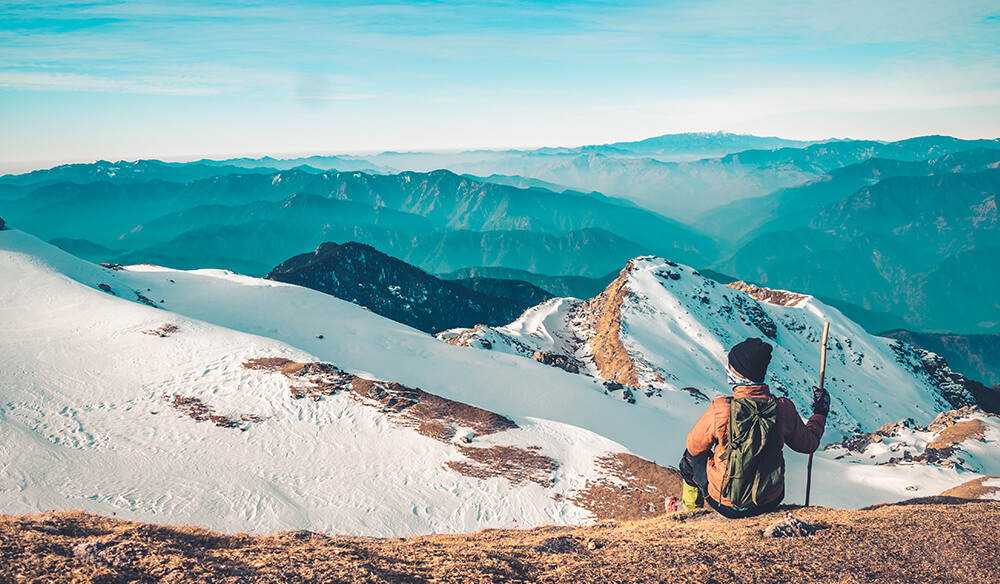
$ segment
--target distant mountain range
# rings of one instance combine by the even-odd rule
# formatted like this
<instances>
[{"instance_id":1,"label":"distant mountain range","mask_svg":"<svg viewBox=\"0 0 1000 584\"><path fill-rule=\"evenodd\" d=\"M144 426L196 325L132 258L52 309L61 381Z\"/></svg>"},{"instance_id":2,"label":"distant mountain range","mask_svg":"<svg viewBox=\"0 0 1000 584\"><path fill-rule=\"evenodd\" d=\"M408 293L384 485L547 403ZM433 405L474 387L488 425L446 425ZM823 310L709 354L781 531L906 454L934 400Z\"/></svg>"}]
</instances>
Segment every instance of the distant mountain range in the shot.
<instances>
[{"instance_id":1,"label":"distant mountain range","mask_svg":"<svg viewBox=\"0 0 1000 584\"><path fill-rule=\"evenodd\" d=\"M899 328L960 332L990 332L1000 326L995 290L1000 281L993 258L1000 247L995 213L1000 141L928 136L895 142L845 140L810 143L720 133L671 135L634 142L572 148L466 152L451 154L388 152L367 157L335 156L294 159L236 159L185 164L147 161L68 165L0 179L0 210L8 221L91 260L124 263L153 262L181 268L220 267L260 276L287 259L328 242L362 242L432 274L481 267L600 279L630 257L652 253L771 287L803 290L844 309L872 331ZM683 159L680 153L755 148L697 160ZM569 286L551 281L550 287L532 282L551 293L577 295ZM399 167L446 167L465 175L446 170L392 172ZM654 211L690 220L688 226ZM350 171L326 170L333 164Z\"/></svg>"},{"instance_id":2,"label":"distant mountain range","mask_svg":"<svg viewBox=\"0 0 1000 584\"><path fill-rule=\"evenodd\" d=\"M988 258L1000 250L996 197L1000 192L1000 149L974 149L915 163L875 159L841 169L797 188L782 190L763 198L736 203L715 211L705 225L717 233L744 234L729 258L715 265L719 270L770 286L802 290L839 299L879 312L892 312L921 330L984 331L1000 328L1000 302L992 291L1000 284L1000 266Z\"/></svg>"},{"instance_id":3,"label":"distant mountain range","mask_svg":"<svg viewBox=\"0 0 1000 584\"><path fill-rule=\"evenodd\" d=\"M100 249L88 243L124 253L103 261L127 262L154 261L182 268L210 266L262 274L281 261L327 241L357 241L371 244L434 273L475 265L492 265L559 274L601 275L636 253L657 252L702 264L717 253L711 239L675 221L605 197L520 188L478 181L446 171L389 175L330 172L314 174L300 170L214 176L185 182L117 180L91 181L94 168L77 168L86 181L51 183L45 179L25 196L4 203L5 214L21 227L48 239L77 240L71 247L91 253ZM114 176L138 174L138 170L119 170Z\"/></svg>"}]
</instances>

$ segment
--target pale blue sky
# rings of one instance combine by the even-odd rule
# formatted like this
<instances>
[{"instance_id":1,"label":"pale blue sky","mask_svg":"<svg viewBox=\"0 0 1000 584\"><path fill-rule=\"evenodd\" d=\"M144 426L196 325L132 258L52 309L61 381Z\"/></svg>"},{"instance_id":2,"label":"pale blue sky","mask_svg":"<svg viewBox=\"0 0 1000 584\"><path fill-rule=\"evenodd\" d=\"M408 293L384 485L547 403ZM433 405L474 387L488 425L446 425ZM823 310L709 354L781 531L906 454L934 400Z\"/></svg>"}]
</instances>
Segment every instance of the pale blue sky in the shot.
<instances>
[{"instance_id":1,"label":"pale blue sky","mask_svg":"<svg viewBox=\"0 0 1000 584\"><path fill-rule=\"evenodd\" d=\"M11 172L63 162L137 158L190 159L204 156L325 154L371 151L579 145L638 139L666 133L722 130L797 138L845 137L891 139L934 133L970 137L1000 137L1000 8L995 1L853 1L746 2L707 0L698 2L524 1L470 2L408 1L360 2L174 1L0 2L0 172Z\"/></svg>"}]
</instances>

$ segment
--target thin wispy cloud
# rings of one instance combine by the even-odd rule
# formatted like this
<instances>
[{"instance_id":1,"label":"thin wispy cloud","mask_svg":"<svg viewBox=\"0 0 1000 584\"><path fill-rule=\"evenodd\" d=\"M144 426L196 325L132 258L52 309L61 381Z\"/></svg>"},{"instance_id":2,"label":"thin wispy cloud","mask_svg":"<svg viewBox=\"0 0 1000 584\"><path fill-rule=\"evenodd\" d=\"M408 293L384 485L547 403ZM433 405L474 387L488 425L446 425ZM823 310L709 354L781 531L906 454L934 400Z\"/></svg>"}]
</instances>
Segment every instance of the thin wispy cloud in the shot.
<instances>
[{"instance_id":1,"label":"thin wispy cloud","mask_svg":"<svg viewBox=\"0 0 1000 584\"><path fill-rule=\"evenodd\" d=\"M727 130L738 111L742 130L807 138L826 134L823 112L866 112L933 108L941 120L962 108L994 108L996 121L979 125L982 132L1000 133L1000 12L992 0L945 3L928 0L761 2L731 0L679 1L472 1L391 0L359 2L194 0L0 3L0 110L37 108L30 92L47 92L49 101L76 100L84 93L105 96L95 106L125 100L133 111L156 107L159 116L182 120L204 110L235 112L288 129L288 140L328 125L331 148L350 148L349 129L366 123L365 141L380 136L386 147L421 143L423 128L481 128L459 147L496 144L521 135L518 145L562 143L583 136L582 124L590 125L590 142L631 139L698 126ZM864 137L893 137L869 121L843 130ZM801 116L782 122L782 112L816 112L816 124L804 126ZM956 116L955 134L969 129L969 111ZM142 95L188 97L174 102L144 102ZM613 119L595 119L594 111L612 112ZM458 131L436 133L437 137L466 135ZM920 132L920 118L914 114L914 132ZM673 107L669 116L655 108Z\"/></svg>"}]
</instances>

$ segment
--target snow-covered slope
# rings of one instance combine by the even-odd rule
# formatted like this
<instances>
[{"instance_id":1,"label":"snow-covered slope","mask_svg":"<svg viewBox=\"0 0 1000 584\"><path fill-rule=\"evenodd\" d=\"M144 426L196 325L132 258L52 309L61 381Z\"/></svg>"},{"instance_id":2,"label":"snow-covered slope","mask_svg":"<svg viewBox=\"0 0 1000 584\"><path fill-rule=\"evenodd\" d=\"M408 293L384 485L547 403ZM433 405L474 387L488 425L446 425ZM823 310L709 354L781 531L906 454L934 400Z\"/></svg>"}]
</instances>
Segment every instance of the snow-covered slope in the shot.
<instances>
[{"instance_id":1,"label":"snow-covered slope","mask_svg":"<svg viewBox=\"0 0 1000 584\"><path fill-rule=\"evenodd\" d=\"M528 417L527 388L517 389L537 368L543 378L558 372L522 360L486 358L463 363L469 353L325 295L297 287L220 272L185 273L139 265L134 271L106 269L82 262L22 232L0 231L0 396L0 509L9 513L76 508L159 522L202 524L230 531L300 528L382 535L475 530L484 527L580 522L591 514L568 499L601 473L596 458L627 449L584 428ZM307 379L271 373L253 365L260 357L304 363L326 360L350 372L355 391L320 391L321 399L296 399L295 390L317 385ZM444 428L424 428L399 405L409 394L436 408ZM361 396L358 385L370 377L422 386L424 393L382 384L400 398L379 401L378 387ZM581 392L602 399L584 380L566 376L568 382L554 383L553 401ZM454 397L474 397L487 390L495 399L469 400L497 407L505 416L434 397L435 389ZM306 340L306 350L282 342ZM500 419L492 430L480 422Z\"/></svg>"},{"instance_id":2,"label":"snow-covered slope","mask_svg":"<svg viewBox=\"0 0 1000 584\"><path fill-rule=\"evenodd\" d=\"M811 299L789 309L761 306L739 292L710 284L690 269L647 258L636 260L604 297L587 303L559 298L528 312L514 327L479 330L494 335L493 352L455 346L332 297L300 287L213 270L187 272L148 266L108 269L85 263L22 232L0 231L0 459L0 510L10 513L75 508L158 522L201 524L228 531L302 528L365 534L406 534L593 520L584 499L597 483L622 484L607 457L632 453L671 467L682 453L684 435L719 386L726 346L775 325L777 379L803 412L805 392L818 365L805 360L817 351L818 323L827 316L836 322L827 380L843 412L826 442L892 417L930 418L947 405L935 387L889 362L894 351ZM908 485L935 493L977 477L977 468L855 464L828 451L817 454L813 499L824 506L857 506L909 497ZM635 389L618 389L601 378L575 374L523 358L517 339L529 348L573 355L589 371ZM802 501L805 457L788 453L788 502ZM662 503L663 490L645 489ZM617 347L610 331L622 330ZM634 404L620 397L631 390ZM996 447L991 433L984 448Z\"/></svg>"}]
</instances>

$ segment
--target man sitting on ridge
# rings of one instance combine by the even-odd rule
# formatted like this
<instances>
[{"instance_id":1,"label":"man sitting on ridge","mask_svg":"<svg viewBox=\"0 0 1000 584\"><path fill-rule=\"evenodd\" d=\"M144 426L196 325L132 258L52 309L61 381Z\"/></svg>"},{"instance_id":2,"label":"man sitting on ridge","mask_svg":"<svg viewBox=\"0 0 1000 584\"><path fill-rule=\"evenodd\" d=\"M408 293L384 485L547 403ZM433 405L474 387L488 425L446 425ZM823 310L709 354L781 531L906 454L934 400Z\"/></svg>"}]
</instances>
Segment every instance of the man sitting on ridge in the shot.
<instances>
[{"instance_id":1,"label":"man sitting on ridge","mask_svg":"<svg viewBox=\"0 0 1000 584\"><path fill-rule=\"evenodd\" d=\"M683 508L688 509L701 508L704 501L728 519L750 517L775 510L784 498L784 461L782 450L785 444L797 452L809 454L816 450L824 430L830 404L829 394L823 389L814 387L812 408L814 413L804 425L791 400L773 397L764 381L771 358L772 346L756 338L749 338L733 347L728 356L728 380L733 389L733 395L714 399L687 436L685 452L679 466L683 481Z\"/></svg>"}]
</instances>

